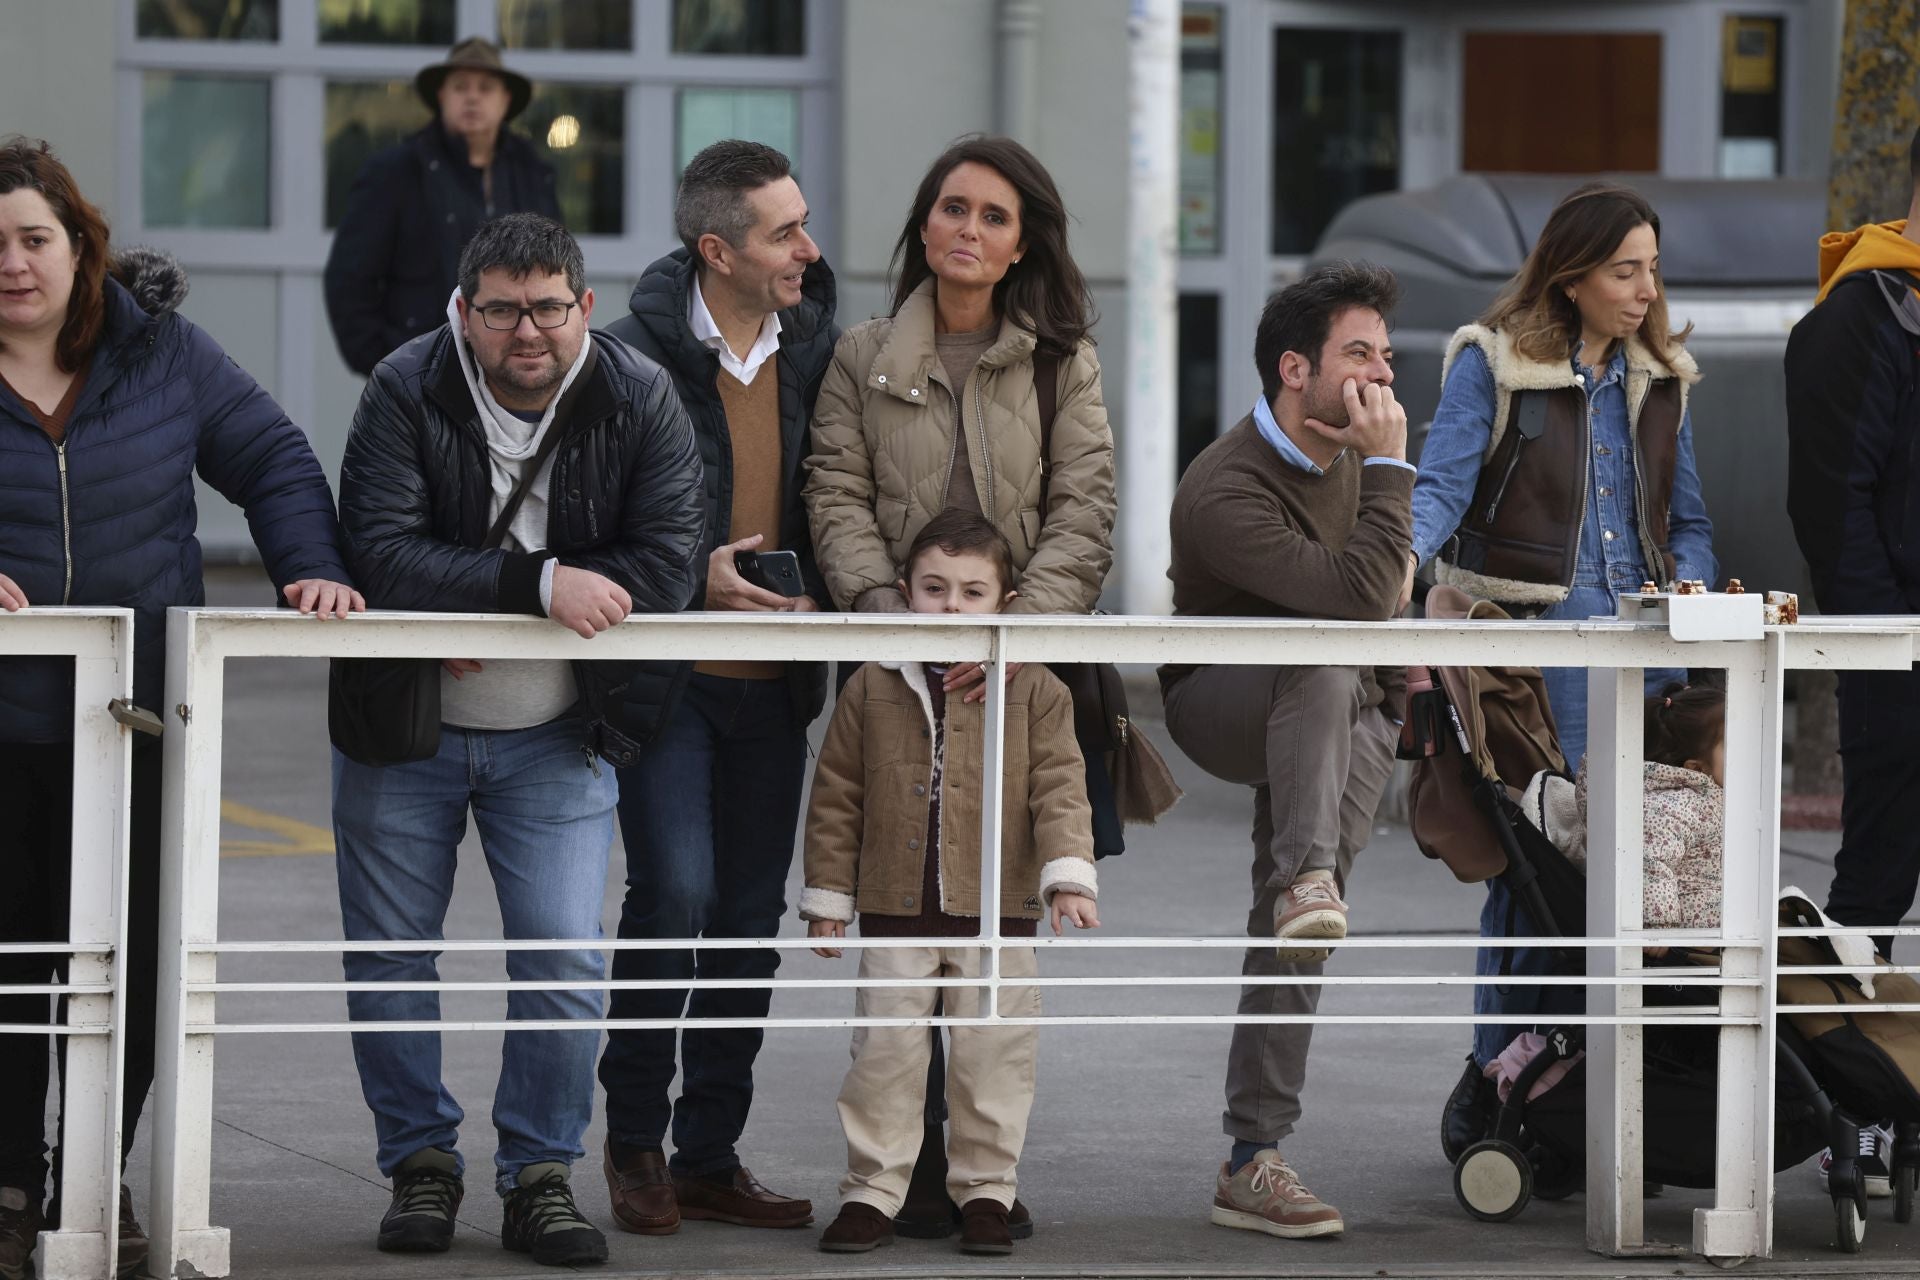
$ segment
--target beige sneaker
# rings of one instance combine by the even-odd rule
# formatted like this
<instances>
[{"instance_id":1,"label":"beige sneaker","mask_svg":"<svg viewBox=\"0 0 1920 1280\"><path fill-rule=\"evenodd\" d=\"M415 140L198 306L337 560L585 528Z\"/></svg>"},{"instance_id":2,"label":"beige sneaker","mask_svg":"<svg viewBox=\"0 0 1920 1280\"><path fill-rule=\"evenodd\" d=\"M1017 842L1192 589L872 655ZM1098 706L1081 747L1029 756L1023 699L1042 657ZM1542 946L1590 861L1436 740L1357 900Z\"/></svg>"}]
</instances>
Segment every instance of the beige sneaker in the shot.
<instances>
[{"instance_id":1,"label":"beige sneaker","mask_svg":"<svg viewBox=\"0 0 1920 1280\"><path fill-rule=\"evenodd\" d=\"M1336 882L1330 873L1308 872L1298 879L1282 894L1276 907L1275 937L1283 942L1303 940L1342 939L1346 937L1348 908L1340 898ZM1281 963L1311 963L1326 961L1331 948L1280 945L1276 956Z\"/></svg>"},{"instance_id":2,"label":"beige sneaker","mask_svg":"<svg viewBox=\"0 0 1920 1280\"><path fill-rule=\"evenodd\" d=\"M1319 1201L1300 1181L1298 1175L1281 1159L1277 1150L1265 1149L1233 1175L1228 1175L1228 1164L1224 1161L1217 1178L1211 1218L1215 1225L1262 1232L1279 1237L1292 1239L1341 1234L1345 1226L1339 1211Z\"/></svg>"}]
</instances>

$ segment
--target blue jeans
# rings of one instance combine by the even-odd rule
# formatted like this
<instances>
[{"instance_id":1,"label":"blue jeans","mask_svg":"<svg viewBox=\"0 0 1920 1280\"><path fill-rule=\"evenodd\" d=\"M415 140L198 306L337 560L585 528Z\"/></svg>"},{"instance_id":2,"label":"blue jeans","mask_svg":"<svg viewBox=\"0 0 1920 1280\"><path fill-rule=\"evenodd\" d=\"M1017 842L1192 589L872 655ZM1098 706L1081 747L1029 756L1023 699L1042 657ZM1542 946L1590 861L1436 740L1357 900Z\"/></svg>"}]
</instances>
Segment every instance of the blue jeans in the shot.
<instances>
[{"instance_id":1,"label":"blue jeans","mask_svg":"<svg viewBox=\"0 0 1920 1280\"><path fill-rule=\"evenodd\" d=\"M1522 1030L1560 1015L1584 1012L1584 991L1573 987L1518 985L1475 987L1474 1012L1511 1014L1521 1021L1518 1025L1479 1024L1475 1027L1474 1058L1482 1066L1494 1059ZM1569 768L1577 770L1587 748L1587 670L1583 668L1542 668L1542 673L1560 744ZM1559 620L1614 616L1618 608L1613 593L1603 585L1575 585L1567 600L1540 614L1543 620ZM1487 881L1488 896L1480 919L1480 937L1505 937L1511 896L1502 880ZM1553 951L1527 948L1512 952L1512 975L1544 975L1551 971ZM1686 679L1684 670L1650 669L1645 672L1647 693L1656 693L1670 681ZM1502 951L1482 948L1476 954L1476 974L1484 977L1500 973ZM1524 908L1515 908L1514 936L1539 936L1536 925ZM1525 786L1526 779L1505 779L1510 785Z\"/></svg>"},{"instance_id":2,"label":"blue jeans","mask_svg":"<svg viewBox=\"0 0 1920 1280\"><path fill-rule=\"evenodd\" d=\"M362 766L333 753L333 810L343 923L347 939L441 939L469 805L495 886L506 938L598 938L616 799L614 772L589 754L581 722L570 717L521 731L471 731L444 726L439 752L430 760L386 767ZM507 1032L492 1116L498 1135L495 1184L504 1196L527 1164L578 1160L591 1111L597 1030ZM430 1146L454 1152L463 1111L441 1081L441 1037L435 1032L357 1032L351 1037L364 1096L375 1117L379 1168L390 1177L406 1157ZM604 973L599 951L506 951L506 972L515 980L598 982ZM603 1006L596 990L514 990L507 999L509 1019L597 1019ZM437 952L347 953L343 964L349 981L435 981ZM353 992L347 999L353 1021L430 1021L439 1019L439 997L434 992Z\"/></svg>"},{"instance_id":3,"label":"blue jeans","mask_svg":"<svg viewBox=\"0 0 1920 1280\"><path fill-rule=\"evenodd\" d=\"M627 853L627 890L618 931L621 938L771 938L779 933L805 775L806 739L786 679L746 680L695 673L640 760L620 771L620 822ZM680 1036L681 1095L676 1105L668 1097L676 1066L674 1030L613 1030L598 1069L606 1094L608 1136L621 1144L660 1149L671 1125L673 1173L689 1177L728 1172L739 1164L736 1148L752 1103L754 1064L764 1038L761 1029L687 1030ZM619 950L612 965L615 979L768 979L778 970L779 953L772 950L687 950ZM768 1015L770 988L687 991L683 989L615 990L610 1007L614 1018L750 1018Z\"/></svg>"}]
</instances>

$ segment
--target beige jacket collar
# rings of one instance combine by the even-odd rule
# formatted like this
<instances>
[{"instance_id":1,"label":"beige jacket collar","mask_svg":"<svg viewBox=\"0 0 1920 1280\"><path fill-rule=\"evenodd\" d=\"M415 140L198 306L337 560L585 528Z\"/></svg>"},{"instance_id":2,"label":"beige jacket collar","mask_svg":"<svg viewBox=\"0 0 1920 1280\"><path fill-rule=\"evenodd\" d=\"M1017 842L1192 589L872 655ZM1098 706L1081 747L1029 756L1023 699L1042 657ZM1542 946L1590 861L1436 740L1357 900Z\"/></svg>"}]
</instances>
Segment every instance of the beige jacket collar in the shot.
<instances>
[{"instance_id":1,"label":"beige jacket collar","mask_svg":"<svg viewBox=\"0 0 1920 1280\"><path fill-rule=\"evenodd\" d=\"M869 386L911 404L926 403L928 382L936 377L945 385L935 342L936 326L935 280L930 278L917 287L894 316L887 340L874 360L869 373ZM978 368L984 371L1017 364L1031 357L1036 347L1035 336L1009 317L1003 317L998 338L980 358ZM957 395L962 389L948 388Z\"/></svg>"}]
</instances>

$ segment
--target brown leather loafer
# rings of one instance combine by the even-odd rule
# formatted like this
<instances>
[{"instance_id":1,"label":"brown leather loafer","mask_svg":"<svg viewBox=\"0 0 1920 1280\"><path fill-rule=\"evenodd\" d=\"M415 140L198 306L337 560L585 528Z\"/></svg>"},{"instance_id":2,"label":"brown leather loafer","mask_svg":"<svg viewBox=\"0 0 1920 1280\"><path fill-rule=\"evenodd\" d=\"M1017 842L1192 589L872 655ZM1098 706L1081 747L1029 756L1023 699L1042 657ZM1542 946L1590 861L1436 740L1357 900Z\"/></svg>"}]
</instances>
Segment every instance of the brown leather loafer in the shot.
<instances>
[{"instance_id":1,"label":"brown leather loafer","mask_svg":"<svg viewBox=\"0 0 1920 1280\"><path fill-rule=\"evenodd\" d=\"M675 1177L672 1183L681 1218L719 1221L743 1226L773 1228L799 1228L813 1223L811 1200L783 1196L773 1193L758 1182L747 1168L742 1165L727 1175L711 1177Z\"/></svg>"},{"instance_id":2,"label":"brown leather loafer","mask_svg":"<svg viewBox=\"0 0 1920 1280\"><path fill-rule=\"evenodd\" d=\"M962 1209L960 1251L971 1254L1000 1255L1010 1254L1013 1250L1008 1218L1009 1212L1007 1207L994 1200L984 1197L969 1201Z\"/></svg>"},{"instance_id":3,"label":"brown leather loafer","mask_svg":"<svg viewBox=\"0 0 1920 1280\"><path fill-rule=\"evenodd\" d=\"M613 1214L619 1227L626 1232L650 1235L666 1235L677 1231L682 1216L664 1154L654 1151L634 1151L608 1140L605 1144L603 1166L608 1185Z\"/></svg>"},{"instance_id":4,"label":"brown leather loafer","mask_svg":"<svg viewBox=\"0 0 1920 1280\"><path fill-rule=\"evenodd\" d=\"M849 1202L843 1206L835 1220L822 1234L818 1244L821 1251L850 1253L870 1251L880 1246L893 1244L895 1236L889 1218L879 1210L860 1202Z\"/></svg>"}]
</instances>

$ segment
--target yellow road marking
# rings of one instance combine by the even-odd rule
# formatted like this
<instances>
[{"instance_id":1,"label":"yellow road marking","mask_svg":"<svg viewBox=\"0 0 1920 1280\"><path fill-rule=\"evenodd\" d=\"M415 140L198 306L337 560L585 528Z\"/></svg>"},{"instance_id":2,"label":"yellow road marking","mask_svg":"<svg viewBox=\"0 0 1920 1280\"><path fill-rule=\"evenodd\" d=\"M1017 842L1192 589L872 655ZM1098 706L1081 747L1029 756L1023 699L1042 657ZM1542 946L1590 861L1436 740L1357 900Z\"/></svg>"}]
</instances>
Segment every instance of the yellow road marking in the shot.
<instances>
[{"instance_id":1,"label":"yellow road marking","mask_svg":"<svg viewBox=\"0 0 1920 1280\"><path fill-rule=\"evenodd\" d=\"M330 830L277 814L224 799L221 808L222 818L227 823L272 835L278 839L223 839L221 846L222 855L234 856L275 856L317 854L332 855L335 851L333 835Z\"/></svg>"}]
</instances>

